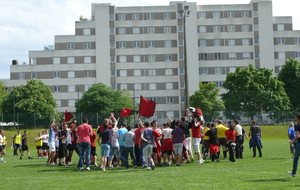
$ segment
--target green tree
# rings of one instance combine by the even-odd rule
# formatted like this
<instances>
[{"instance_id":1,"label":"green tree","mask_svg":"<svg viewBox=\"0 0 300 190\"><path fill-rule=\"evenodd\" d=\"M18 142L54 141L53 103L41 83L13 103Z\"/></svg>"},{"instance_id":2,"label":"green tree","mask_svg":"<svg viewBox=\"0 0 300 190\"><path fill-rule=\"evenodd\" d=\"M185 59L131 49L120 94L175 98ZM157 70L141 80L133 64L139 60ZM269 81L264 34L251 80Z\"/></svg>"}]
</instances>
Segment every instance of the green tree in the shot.
<instances>
[{"instance_id":1,"label":"green tree","mask_svg":"<svg viewBox=\"0 0 300 190\"><path fill-rule=\"evenodd\" d=\"M56 106L56 102L52 95L50 88L42 82L38 80L33 79L26 82L28 84L15 87L8 95L4 100L2 106L2 112L11 115L10 121L18 121L19 124L29 128L34 125L46 127L54 117L57 121L60 119L59 115L55 110ZM17 120L16 114L18 114L18 118Z\"/></svg>"},{"instance_id":2,"label":"green tree","mask_svg":"<svg viewBox=\"0 0 300 190\"><path fill-rule=\"evenodd\" d=\"M7 95L7 89L5 85L4 85L2 81L0 81L0 109L2 107L2 103L3 101Z\"/></svg>"},{"instance_id":3,"label":"green tree","mask_svg":"<svg viewBox=\"0 0 300 190\"><path fill-rule=\"evenodd\" d=\"M84 117L88 118L93 126L95 126L95 114L98 113L98 117L102 120L104 118L109 116L113 112L116 116L121 112L122 108L133 108L133 100L129 96L127 91L116 90L112 90L112 88L105 85L101 83L97 84L93 84L83 95L80 100L76 104L76 112L84 113ZM128 119L127 117L122 119Z\"/></svg>"},{"instance_id":4,"label":"green tree","mask_svg":"<svg viewBox=\"0 0 300 190\"><path fill-rule=\"evenodd\" d=\"M199 85L199 90L196 91L190 98L190 104L192 107L199 108L201 109L204 115L205 120L210 121L214 119L219 116L219 112L225 110L225 108L224 104L222 100L218 99L220 89L216 87L216 84L212 82L210 83L204 83L200 82Z\"/></svg>"},{"instance_id":5,"label":"green tree","mask_svg":"<svg viewBox=\"0 0 300 190\"><path fill-rule=\"evenodd\" d=\"M289 98L290 102L290 106L293 111L300 111L300 101L299 97L300 87L300 64L297 60L293 59L288 59L285 64L282 68L280 72L279 71L278 79L284 83L284 88Z\"/></svg>"},{"instance_id":6,"label":"green tree","mask_svg":"<svg viewBox=\"0 0 300 190\"><path fill-rule=\"evenodd\" d=\"M266 112L271 114L275 112L287 111L290 109L289 104L289 99L283 88L283 82L279 81L277 78L272 76L273 75L272 70L264 68L255 69L251 64L247 67L238 67L234 73L229 73L223 85L223 86L228 92L221 95L226 107L226 112L235 113L228 118L233 119L238 118L238 113L242 112L246 112L249 117L253 119L255 115L259 114L262 112Z\"/></svg>"}]
</instances>

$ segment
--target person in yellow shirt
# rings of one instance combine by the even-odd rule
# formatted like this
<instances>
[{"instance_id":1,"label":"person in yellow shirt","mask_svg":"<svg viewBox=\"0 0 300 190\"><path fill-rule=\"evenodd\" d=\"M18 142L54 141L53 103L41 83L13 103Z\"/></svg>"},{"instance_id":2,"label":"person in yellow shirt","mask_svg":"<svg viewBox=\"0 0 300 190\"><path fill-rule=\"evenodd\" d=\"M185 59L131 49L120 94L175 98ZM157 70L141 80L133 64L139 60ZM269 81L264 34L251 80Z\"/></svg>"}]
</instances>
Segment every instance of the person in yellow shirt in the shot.
<instances>
[{"instance_id":1,"label":"person in yellow shirt","mask_svg":"<svg viewBox=\"0 0 300 190\"><path fill-rule=\"evenodd\" d=\"M211 123L207 123L202 132L203 142L202 146L203 150L202 148L203 155L203 159L206 159L209 155L209 136L207 136L205 135L208 130L210 130Z\"/></svg>"},{"instance_id":2,"label":"person in yellow shirt","mask_svg":"<svg viewBox=\"0 0 300 190\"><path fill-rule=\"evenodd\" d=\"M222 146L223 154L223 158L226 159L227 157L227 152L228 152L227 148L226 137L225 133L229 128L226 127L222 120L218 120L217 123L217 127L216 125L218 138L219 143L219 147L220 147ZM219 149L219 153L218 153L220 156L220 148Z\"/></svg>"},{"instance_id":3,"label":"person in yellow shirt","mask_svg":"<svg viewBox=\"0 0 300 190\"><path fill-rule=\"evenodd\" d=\"M42 156L42 148L43 142L41 138L41 133L39 132L37 137L34 138L35 144L36 142L36 146L38 157L39 158L43 157Z\"/></svg>"},{"instance_id":4,"label":"person in yellow shirt","mask_svg":"<svg viewBox=\"0 0 300 190\"><path fill-rule=\"evenodd\" d=\"M12 142L14 149L14 156L18 156L18 153L17 152L19 148L20 154L22 152L21 147L21 141L22 135L20 133L20 129L19 131L18 129L17 134L15 134L12 140Z\"/></svg>"}]
</instances>

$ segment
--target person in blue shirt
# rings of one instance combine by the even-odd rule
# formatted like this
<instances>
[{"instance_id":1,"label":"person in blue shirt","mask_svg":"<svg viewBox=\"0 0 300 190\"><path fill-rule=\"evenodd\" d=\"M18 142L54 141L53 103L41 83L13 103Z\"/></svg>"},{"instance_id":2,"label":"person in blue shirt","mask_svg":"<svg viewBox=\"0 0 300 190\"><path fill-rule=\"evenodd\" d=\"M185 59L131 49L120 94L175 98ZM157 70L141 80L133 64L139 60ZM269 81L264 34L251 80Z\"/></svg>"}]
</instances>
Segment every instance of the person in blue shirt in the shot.
<instances>
[{"instance_id":1,"label":"person in blue shirt","mask_svg":"<svg viewBox=\"0 0 300 190\"><path fill-rule=\"evenodd\" d=\"M119 140L119 155L120 159L124 165L125 161L124 150L125 150L124 145L125 145L123 139L123 135L129 131L125 128L127 127L126 123L124 123L120 126L122 127L118 130ZM118 167L120 167L120 163L118 163Z\"/></svg>"},{"instance_id":2,"label":"person in blue shirt","mask_svg":"<svg viewBox=\"0 0 300 190\"><path fill-rule=\"evenodd\" d=\"M294 138L295 138L296 134L294 127L294 123L292 122L289 123L288 133L288 137L291 142ZM296 143L292 143L291 145L290 143L290 152L294 158L295 150Z\"/></svg>"}]
</instances>

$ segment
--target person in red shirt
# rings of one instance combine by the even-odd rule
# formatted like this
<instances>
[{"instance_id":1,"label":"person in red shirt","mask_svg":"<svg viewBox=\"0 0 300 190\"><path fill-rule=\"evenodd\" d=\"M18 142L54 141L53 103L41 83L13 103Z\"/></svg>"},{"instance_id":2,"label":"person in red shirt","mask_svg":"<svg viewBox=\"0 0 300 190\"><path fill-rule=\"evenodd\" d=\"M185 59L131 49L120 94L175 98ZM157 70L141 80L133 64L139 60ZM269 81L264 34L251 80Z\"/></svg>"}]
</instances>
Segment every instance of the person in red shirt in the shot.
<instances>
[{"instance_id":1,"label":"person in red shirt","mask_svg":"<svg viewBox=\"0 0 300 190\"><path fill-rule=\"evenodd\" d=\"M90 157L91 149L90 136L92 136L92 129L90 125L89 126L88 121L87 119L83 119L83 124L78 127L77 132L79 150L80 154L80 158L78 162L78 168L81 170L83 170L83 161L86 160L86 169L89 170L90 170ZM85 160L84 158L85 156Z\"/></svg>"},{"instance_id":2,"label":"person in red shirt","mask_svg":"<svg viewBox=\"0 0 300 190\"><path fill-rule=\"evenodd\" d=\"M91 164L94 164L95 167L98 167L97 160L96 146L95 144L96 136L96 132L92 130L92 136L90 136L91 148Z\"/></svg>"},{"instance_id":3,"label":"person in red shirt","mask_svg":"<svg viewBox=\"0 0 300 190\"><path fill-rule=\"evenodd\" d=\"M189 122L189 128L193 129L192 130L192 136L193 140L194 150L197 156L198 160L198 165L200 165L204 163L204 161L201 155L200 149L201 139L201 134L203 130L203 127L202 127L204 123L203 121L199 121L200 119L198 115L194 115L192 116L192 120L193 121Z\"/></svg>"},{"instance_id":4,"label":"person in red shirt","mask_svg":"<svg viewBox=\"0 0 300 190\"><path fill-rule=\"evenodd\" d=\"M229 125L229 130L226 130L225 134L226 136L226 140L229 152L229 159L231 162L235 162L235 156L234 158L235 153L236 141L236 137L237 133L236 133L234 125L230 122L228 123Z\"/></svg>"}]
</instances>

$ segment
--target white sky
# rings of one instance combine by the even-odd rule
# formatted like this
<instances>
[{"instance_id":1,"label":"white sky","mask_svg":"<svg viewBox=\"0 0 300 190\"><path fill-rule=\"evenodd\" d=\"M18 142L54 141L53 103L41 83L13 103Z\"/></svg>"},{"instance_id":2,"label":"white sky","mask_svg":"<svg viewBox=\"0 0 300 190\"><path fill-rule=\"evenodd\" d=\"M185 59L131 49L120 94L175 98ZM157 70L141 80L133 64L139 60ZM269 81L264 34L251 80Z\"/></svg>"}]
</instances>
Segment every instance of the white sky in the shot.
<instances>
[{"instance_id":1,"label":"white sky","mask_svg":"<svg viewBox=\"0 0 300 190\"><path fill-rule=\"evenodd\" d=\"M75 21L77 21L82 14L85 17L90 18L91 14L91 3L110 3L116 6L142 6L169 5L169 0L99 0L15 0L9 0L11 1L0 0L0 78L9 78L9 68L13 59L17 59L20 65L24 62L29 63L28 51L33 50L43 50L44 45L54 45L54 35L71 35L75 33ZM294 30L300 30L300 25L299 0L273 0L273 16L292 16L293 20ZM251 0L194 0L198 5L211 4L248 4Z\"/></svg>"}]
</instances>

